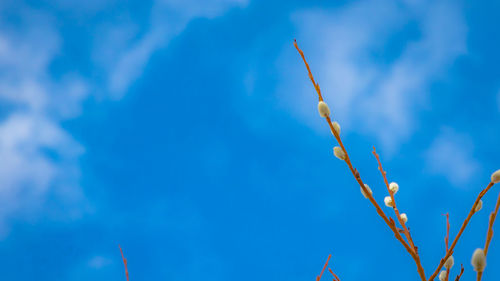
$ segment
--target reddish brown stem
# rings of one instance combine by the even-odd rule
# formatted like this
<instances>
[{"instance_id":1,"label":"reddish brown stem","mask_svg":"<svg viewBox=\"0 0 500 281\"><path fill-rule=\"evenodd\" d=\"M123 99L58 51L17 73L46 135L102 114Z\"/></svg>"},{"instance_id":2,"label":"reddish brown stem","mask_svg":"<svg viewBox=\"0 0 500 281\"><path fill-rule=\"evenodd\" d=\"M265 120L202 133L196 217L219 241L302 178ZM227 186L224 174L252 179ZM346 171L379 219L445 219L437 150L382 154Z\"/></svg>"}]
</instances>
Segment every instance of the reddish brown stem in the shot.
<instances>
[{"instance_id":1,"label":"reddish brown stem","mask_svg":"<svg viewBox=\"0 0 500 281\"><path fill-rule=\"evenodd\" d=\"M446 213L447 226L447 230L445 239L446 253L449 249L449 236L450 228L449 217L449 213Z\"/></svg>"},{"instance_id":2,"label":"reddish brown stem","mask_svg":"<svg viewBox=\"0 0 500 281\"><path fill-rule=\"evenodd\" d=\"M124 254L120 245L118 245L120 250L123 261L124 264L126 277L127 281L129 281L129 275L127 265L127 260L124 256Z\"/></svg>"},{"instance_id":3,"label":"reddish brown stem","mask_svg":"<svg viewBox=\"0 0 500 281\"><path fill-rule=\"evenodd\" d=\"M389 183L386 174L388 173L387 172L383 170L382 164L379 156L376 151L375 147L373 147L373 153L378 163L378 167L383 177L384 181L384 182L392 200L393 208L395 212L397 218L400 224L403 228L404 233L408 241L408 242L413 249L414 253L418 255L416 251L416 248L412 240L410 233L400 215L400 213L398 209L397 208L396 201L394 195L395 194L391 191Z\"/></svg>"},{"instance_id":4,"label":"reddish brown stem","mask_svg":"<svg viewBox=\"0 0 500 281\"><path fill-rule=\"evenodd\" d=\"M304 62L308 72L309 77L318 94L319 100L319 101L323 101L323 98L320 89L319 85L316 83L313 76L309 66L304 55L303 51L299 48L297 43L295 39L294 41L294 45L297 50L301 56Z\"/></svg>"},{"instance_id":5,"label":"reddish brown stem","mask_svg":"<svg viewBox=\"0 0 500 281\"><path fill-rule=\"evenodd\" d=\"M489 247L490 244L493 236L493 226L500 207L500 192L499 194L494 211L490 214L489 223L486 240L484 250L485 257L487 255ZM477 281L480 281L482 277L482 272L478 272L477 277Z\"/></svg>"},{"instance_id":6,"label":"reddish brown stem","mask_svg":"<svg viewBox=\"0 0 500 281\"><path fill-rule=\"evenodd\" d=\"M432 281L437 275L441 269L447 259L452 255L454 248L473 215L474 215L476 207L481 199L491 188L494 184L495 183L490 182L487 187L480 192L473 205L467 217L464 221L459 231L447 252L445 256L441 259L439 264L437 268L431 276L430 275L429 281Z\"/></svg>"},{"instance_id":7,"label":"reddish brown stem","mask_svg":"<svg viewBox=\"0 0 500 281\"><path fill-rule=\"evenodd\" d=\"M316 281L319 281L321 278L324 272L328 265L328 263L331 257L331 254L330 254L327 259L321 272L320 275L319 274L316 278Z\"/></svg>"},{"instance_id":8,"label":"reddish brown stem","mask_svg":"<svg viewBox=\"0 0 500 281\"><path fill-rule=\"evenodd\" d=\"M459 275L457 275L457 278L456 276L455 281L459 281L464 271L464 268L462 263L461 266L461 270Z\"/></svg>"},{"instance_id":9,"label":"reddish brown stem","mask_svg":"<svg viewBox=\"0 0 500 281\"><path fill-rule=\"evenodd\" d=\"M489 225L488 229L487 236L484 249L484 254L487 255L489 247L490 244L493 236L493 226L499 210L500 204L500 192L499 194L494 211L490 214Z\"/></svg>"},{"instance_id":10,"label":"reddish brown stem","mask_svg":"<svg viewBox=\"0 0 500 281\"><path fill-rule=\"evenodd\" d=\"M329 268L329 272L333 275L335 281L340 281L340 278L335 274L331 268Z\"/></svg>"}]
</instances>

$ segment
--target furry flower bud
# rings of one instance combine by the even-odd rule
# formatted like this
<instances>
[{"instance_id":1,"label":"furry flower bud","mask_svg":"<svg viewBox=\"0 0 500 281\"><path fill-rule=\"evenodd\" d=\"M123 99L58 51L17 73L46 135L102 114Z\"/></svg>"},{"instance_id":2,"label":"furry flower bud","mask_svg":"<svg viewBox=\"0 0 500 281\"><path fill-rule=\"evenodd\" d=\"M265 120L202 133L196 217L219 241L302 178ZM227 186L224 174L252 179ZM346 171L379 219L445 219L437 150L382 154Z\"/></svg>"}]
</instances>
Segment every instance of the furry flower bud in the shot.
<instances>
[{"instance_id":1,"label":"furry flower bud","mask_svg":"<svg viewBox=\"0 0 500 281\"><path fill-rule=\"evenodd\" d=\"M318 104L318 111L320 116L323 117L328 117L330 114L330 110L328 106L324 101L320 101Z\"/></svg>"},{"instance_id":2,"label":"furry flower bud","mask_svg":"<svg viewBox=\"0 0 500 281\"><path fill-rule=\"evenodd\" d=\"M491 182L495 183L495 184L500 182L500 169L496 171L491 175Z\"/></svg>"},{"instance_id":3,"label":"furry flower bud","mask_svg":"<svg viewBox=\"0 0 500 281\"><path fill-rule=\"evenodd\" d=\"M442 270L439 275L439 280L442 281L446 281L446 271L444 270Z\"/></svg>"},{"instance_id":4,"label":"furry flower bud","mask_svg":"<svg viewBox=\"0 0 500 281\"><path fill-rule=\"evenodd\" d=\"M366 184L364 184L365 187L367 191L371 196L372 192L372 191L370 187ZM364 192L364 190L360 187L361 192L364 197L367 198L368 198L368 194Z\"/></svg>"},{"instance_id":5,"label":"furry flower bud","mask_svg":"<svg viewBox=\"0 0 500 281\"><path fill-rule=\"evenodd\" d=\"M481 199L476 206L475 208L475 212L477 212L481 210L483 205L483 201Z\"/></svg>"},{"instance_id":6,"label":"furry flower bud","mask_svg":"<svg viewBox=\"0 0 500 281\"><path fill-rule=\"evenodd\" d=\"M337 133L339 136L340 134L341 129L339 123L335 121L335 122L332 123L334 129ZM333 132L332 133L333 135Z\"/></svg>"},{"instance_id":7,"label":"furry flower bud","mask_svg":"<svg viewBox=\"0 0 500 281\"><path fill-rule=\"evenodd\" d=\"M405 224L408 220L408 218L406 214L404 213L400 214L401 221L402 220Z\"/></svg>"},{"instance_id":8,"label":"furry flower bud","mask_svg":"<svg viewBox=\"0 0 500 281\"><path fill-rule=\"evenodd\" d=\"M479 248L474 251L471 261L472 266L473 264L474 270L474 271L479 272L483 272L486 266L486 258L483 249L482 249Z\"/></svg>"},{"instance_id":9,"label":"furry flower bud","mask_svg":"<svg viewBox=\"0 0 500 281\"><path fill-rule=\"evenodd\" d=\"M335 146L333 150L334 151L334 155L339 159L342 160L346 160L346 155L342 148L338 146Z\"/></svg>"},{"instance_id":10,"label":"furry flower bud","mask_svg":"<svg viewBox=\"0 0 500 281\"><path fill-rule=\"evenodd\" d=\"M384 202L387 207L392 207L394 206L392 198L390 196L386 196L384 199Z\"/></svg>"},{"instance_id":11,"label":"furry flower bud","mask_svg":"<svg viewBox=\"0 0 500 281\"><path fill-rule=\"evenodd\" d=\"M446 261L444 264L444 266L446 269L450 269L452 268L454 264L454 260L453 256L450 256Z\"/></svg>"},{"instance_id":12,"label":"furry flower bud","mask_svg":"<svg viewBox=\"0 0 500 281\"><path fill-rule=\"evenodd\" d=\"M393 194L396 194L397 193L399 189L399 185L395 182L391 182L389 185L389 188Z\"/></svg>"}]
</instances>

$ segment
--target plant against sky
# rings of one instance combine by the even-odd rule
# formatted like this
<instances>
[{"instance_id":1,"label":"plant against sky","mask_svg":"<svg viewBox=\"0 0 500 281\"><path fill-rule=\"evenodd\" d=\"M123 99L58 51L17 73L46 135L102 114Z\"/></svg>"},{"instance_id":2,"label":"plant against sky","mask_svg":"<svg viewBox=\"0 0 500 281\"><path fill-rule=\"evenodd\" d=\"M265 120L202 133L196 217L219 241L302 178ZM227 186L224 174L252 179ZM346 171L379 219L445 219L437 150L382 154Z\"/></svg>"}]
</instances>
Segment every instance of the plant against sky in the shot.
<instances>
[{"instance_id":1,"label":"plant against sky","mask_svg":"<svg viewBox=\"0 0 500 281\"><path fill-rule=\"evenodd\" d=\"M333 154L339 159L345 162L360 187L360 190L363 196L368 199L375 208L378 214L392 231L395 237L404 247L416 264L417 271L422 281L432 281L439 275L439 281L448 281L451 269L454 264L453 251L466 227L474 214L481 210L483 205L482 198L495 184L500 182L500 169L491 174L491 180L488 184L478 195L469 213L450 246L449 243L449 214L446 214L447 223L446 225L447 233L445 239L445 243L446 253L428 279L427 278L419 256L418 248L413 240L409 229L406 224L408 220L407 214L400 212L397 206L395 196L399 189L399 185L394 182L389 183L387 176L387 172L383 169L380 158L374 147L372 152L378 163L378 167L388 191L389 195L384 198L384 204L388 207L393 209L397 222L385 213L373 196L373 192L369 186L363 182L359 173L352 163L346 148L341 139L340 134L340 126L338 122L332 120L330 116L330 110L323 98L319 85L315 80L302 50L298 46L295 40L294 45L302 58L307 69L309 77L318 95L319 100L318 105L318 109L319 115L325 119L332 133L339 145L333 148ZM493 235L493 227L500 205L500 192L494 210L490 215L488 228L484 248L479 248L475 250L472 256L471 263L474 269L477 273L477 281L480 281L486 266L486 257ZM331 256L330 254L319 276L317 276L316 281L320 280L329 262ZM463 263L461 266L460 273L456 276L455 281L459 281L464 271ZM330 273L333 275L334 281L340 281L339 277L329 268ZM445 269L440 272L444 265Z\"/></svg>"}]
</instances>

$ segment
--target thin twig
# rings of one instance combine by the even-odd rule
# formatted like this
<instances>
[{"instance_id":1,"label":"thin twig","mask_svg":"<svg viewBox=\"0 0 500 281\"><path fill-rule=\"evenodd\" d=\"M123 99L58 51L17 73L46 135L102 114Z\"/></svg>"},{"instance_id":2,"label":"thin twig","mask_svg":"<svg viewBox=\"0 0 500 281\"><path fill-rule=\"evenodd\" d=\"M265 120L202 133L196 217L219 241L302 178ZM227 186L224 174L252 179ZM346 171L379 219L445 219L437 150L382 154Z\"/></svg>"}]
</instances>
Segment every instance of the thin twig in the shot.
<instances>
[{"instance_id":1,"label":"thin twig","mask_svg":"<svg viewBox=\"0 0 500 281\"><path fill-rule=\"evenodd\" d=\"M484 250L484 254L487 255L489 247L490 244L493 236L493 226L499 210L500 204L500 192L499 194L495 208L494 213L493 211L490 215L489 224L487 235L487 238L485 244Z\"/></svg>"},{"instance_id":2,"label":"thin twig","mask_svg":"<svg viewBox=\"0 0 500 281\"><path fill-rule=\"evenodd\" d=\"M397 208L396 201L394 195L394 194L390 188L390 187L386 174L388 173L387 172L383 170L382 164L379 156L376 151L375 147L373 147L373 153L378 163L378 168L382 175L384 180L384 182L392 200L393 209L394 209L397 218L400 224L403 228L403 231L410 245L414 250L414 253L417 254L415 250L415 246L413 242L410 234L408 229L407 228L405 223L402 219L399 211Z\"/></svg>"},{"instance_id":3,"label":"thin twig","mask_svg":"<svg viewBox=\"0 0 500 281\"><path fill-rule=\"evenodd\" d=\"M321 278L324 272L328 265L328 263L331 257L331 254L330 254L327 259L321 272L320 275L319 274L316 278L316 281L319 281Z\"/></svg>"},{"instance_id":4,"label":"thin twig","mask_svg":"<svg viewBox=\"0 0 500 281\"><path fill-rule=\"evenodd\" d=\"M496 205L494 210L495 211L490 214L489 220L489 224L487 234L487 236L484 249L484 255L486 256L488 252L489 246L491 242L493 235L493 226L500 207L500 192L499 194ZM477 281L480 281L482 277L482 272L478 272L477 275Z\"/></svg>"},{"instance_id":5,"label":"thin twig","mask_svg":"<svg viewBox=\"0 0 500 281\"><path fill-rule=\"evenodd\" d=\"M118 245L121 253L125 269L126 277L127 281L129 281L129 275L127 265L127 260L124 256L124 254L120 245Z\"/></svg>"},{"instance_id":6,"label":"thin twig","mask_svg":"<svg viewBox=\"0 0 500 281\"><path fill-rule=\"evenodd\" d=\"M430 276L429 281L432 281L437 275L441 269L447 259L452 255L454 248L456 245L459 239L466 227L473 215L474 215L476 207L481 199L491 188L494 184L493 182L490 182L487 187L480 192L473 205L467 217L464 221L459 231L447 252L445 256L441 259L439 264L437 268L434 273Z\"/></svg>"},{"instance_id":7,"label":"thin twig","mask_svg":"<svg viewBox=\"0 0 500 281\"><path fill-rule=\"evenodd\" d=\"M331 268L328 268L330 273L333 275L334 279L334 280L339 281L340 281L340 278L335 274Z\"/></svg>"},{"instance_id":8,"label":"thin twig","mask_svg":"<svg viewBox=\"0 0 500 281\"><path fill-rule=\"evenodd\" d=\"M445 214L446 218L446 228L445 245L445 253L448 252L449 248L449 236L450 228L449 217L449 213L447 213Z\"/></svg>"},{"instance_id":9,"label":"thin twig","mask_svg":"<svg viewBox=\"0 0 500 281\"><path fill-rule=\"evenodd\" d=\"M445 245L445 255L448 250L449 248L449 232L450 228L449 217L449 213L447 213L445 214L446 218L446 228ZM449 280L450 270L448 267L446 270L446 275L445 280L447 281Z\"/></svg>"},{"instance_id":10,"label":"thin twig","mask_svg":"<svg viewBox=\"0 0 500 281\"><path fill-rule=\"evenodd\" d=\"M308 73L309 77L315 88L318 94L319 100L319 101L323 101L323 98L320 89L319 85L316 83L313 76L309 66L306 60L303 52L298 46L296 40L294 40L294 45L298 51L302 58L308 71Z\"/></svg>"},{"instance_id":11,"label":"thin twig","mask_svg":"<svg viewBox=\"0 0 500 281\"><path fill-rule=\"evenodd\" d=\"M422 280L426 281L426 279L422 269L419 266L418 256L415 254L413 249L408 245L399 232L395 224L394 220L388 218L376 201L373 196L369 193L360 177L359 173L353 166L350 160L349 156L345 147L341 140L339 135L334 128L330 117L328 115L325 119L329 126L337 141L344 152L346 156L345 161L353 175L363 191L367 196L369 200L376 209L376 210L379 215L389 227L393 232L397 240L401 242L401 243L410 254L417 264L418 272ZM294 40L294 45L301 56L305 64L309 74L309 78L310 78L317 92L320 101L324 100L323 99L319 86L315 81L313 77L312 73L306 60L302 50L298 46L297 42Z\"/></svg>"},{"instance_id":12,"label":"thin twig","mask_svg":"<svg viewBox=\"0 0 500 281\"><path fill-rule=\"evenodd\" d=\"M417 247L414 244L411 236L409 231L406 226L405 222L401 218L399 210L397 208L396 202L394 194L390 188L388 180L386 175L387 173L383 168L380 158L376 151L375 147L373 147L373 153L378 163L378 168L382 175L387 189L392 199L393 209L400 224L403 228L403 231L409 243L413 250L413 256L416 263L419 274L423 276L423 280L425 280L425 275L423 267L421 263L420 258L417 251Z\"/></svg>"},{"instance_id":13,"label":"thin twig","mask_svg":"<svg viewBox=\"0 0 500 281\"><path fill-rule=\"evenodd\" d=\"M456 276L455 281L459 281L464 271L464 268L462 263L461 266L461 270L459 275L457 275L457 278Z\"/></svg>"}]
</instances>

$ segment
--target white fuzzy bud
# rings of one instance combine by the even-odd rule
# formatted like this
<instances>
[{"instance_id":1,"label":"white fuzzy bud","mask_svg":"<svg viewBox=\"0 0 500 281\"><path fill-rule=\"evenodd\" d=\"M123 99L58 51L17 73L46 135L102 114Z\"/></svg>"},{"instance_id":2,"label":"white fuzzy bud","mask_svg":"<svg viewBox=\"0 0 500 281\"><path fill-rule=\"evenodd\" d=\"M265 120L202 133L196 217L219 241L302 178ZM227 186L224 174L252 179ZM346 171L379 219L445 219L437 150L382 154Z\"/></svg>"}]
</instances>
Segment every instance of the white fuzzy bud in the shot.
<instances>
[{"instance_id":1,"label":"white fuzzy bud","mask_svg":"<svg viewBox=\"0 0 500 281\"><path fill-rule=\"evenodd\" d=\"M482 249L479 248L474 251L471 261L472 266L473 264L474 270L474 271L479 272L483 272L486 266L486 258L483 249Z\"/></svg>"},{"instance_id":2,"label":"white fuzzy bud","mask_svg":"<svg viewBox=\"0 0 500 281\"><path fill-rule=\"evenodd\" d=\"M481 199L476 206L475 208L475 212L477 212L481 210L483 205L483 201Z\"/></svg>"},{"instance_id":3,"label":"white fuzzy bud","mask_svg":"<svg viewBox=\"0 0 500 281\"><path fill-rule=\"evenodd\" d=\"M401 213L403 214L400 214L400 217L402 221L406 224L408 220L408 218L406 214L405 213Z\"/></svg>"},{"instance_id":4,"label":"white fuzzy bud","mask_svg":"<svg viewBox=\"0 0 500 281\"><path fill-rule=\"evenodd\" d=\"M442 270L439 275L439 280L442 281L446 281L446 271L444 270Z\"/></svg>"},{"instance_id":5,"label":"white fuzzy bud","mask_svg":"<svg viewBox=\"0 0 500 281\"><path fill-rule=\"evenodd\" d=\"M370 187L366 184L364 184L365 187L367 191L371 196L372 192L372 191ZM361 192L364 197L367 198L368 198L368 196L360 186L360 188Z\"/></svg>"},{"instance_id":6,"label":"white fuzzy bud","mask_svg":"<svg viewBox=\"0 0 500 281\"><path fill-rule=\"evenodd\" d=\"M320 101L318 104L318 111L321 117L328 117L330 114L330 110L328 106L324 101Z\"/></svg>"},{"instance_id":7,"label":"white fuzzy bud","mask_svg":"<svg viewBox=\"0 0 500 281\"><path fill-rule=\"evenodd\" d=\"M390 196L386 196L384 199L384 202L387 207L392 207L394 206L392 198Z\"/></svg>"},{"instance_id":8,"label":"white fuzzy bud","mask_svg":"<svg viewBox=\"0 0 500 281\"><path fill-rule=\"evenodd\" d=\"M454 264L454 260L453 256L450 256L446 261L444 264L444 266L446 269L450 269L452 268Z\"/></svg>"},{"instance_id":9,"label":"white fuzzy bud","mask_svg":"<svg viewBox=\"0 0 500 281\"><path fill-rule=\"evenodd\" d=\"M391 182L389 185L389 188L393 194L396 194L397 193L399 189L399 185L395 182Z\"/></svg>"},{"instance_id":10,"label":"white fuzzy bud","mask_svg":"<svg viewBox=\"0 0 500 281\"><path fill-rule=\"evenodd\" d=\"M491 182L495 183L495 184L500 182L500 169L498 170L493 173L492 172L491 178Z\"/></svg>"},{"instance_id":11,"label":"white fuzzy bud","mask_svg":"<svg viewBox=\"0 0 500 281\"><path fill-rule=\"evenodd\" d=\"M335 121L335 122L332 123L332 125L334 129L337 133L339 136L340 134L341 129L339 123ZM333 135L333 132L332 133Z\"/></svg>"},{"instance_id":12,"label":"white fuzzy bud","mask_svg":"<svg viewBox=\"0 0 500 281\"><path fill-rule=\"evenodd\" d=\"M335 146L333 150L334 154L337 158L341 160L345 160L346 159L346 155L344 151L343 151L341 147L337 146Z\"/></svg>"}]
</instances>

